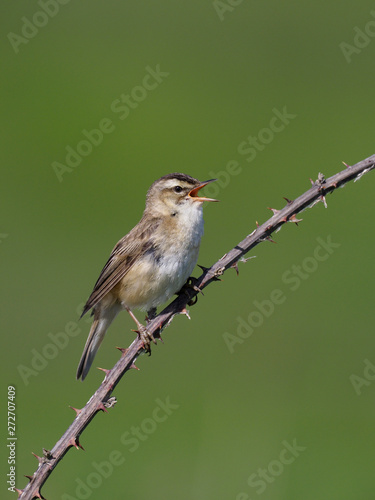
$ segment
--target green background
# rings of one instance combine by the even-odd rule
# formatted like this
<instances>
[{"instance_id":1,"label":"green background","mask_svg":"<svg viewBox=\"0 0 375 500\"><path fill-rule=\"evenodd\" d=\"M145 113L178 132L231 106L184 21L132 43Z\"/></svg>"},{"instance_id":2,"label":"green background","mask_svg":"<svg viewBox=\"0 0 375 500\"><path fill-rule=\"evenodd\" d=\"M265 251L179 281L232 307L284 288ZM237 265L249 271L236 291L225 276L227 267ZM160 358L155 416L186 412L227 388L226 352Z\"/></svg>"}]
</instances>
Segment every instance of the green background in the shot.
<instances>
[{"instance_id":1,"label":"green background","mask_svg":"<svg viewBox=\"0 0 375 500\"><path fill-rule=\"evenodd\" d=\"M1 3L2 108L1 253L2 396L5 403L8 384L17 388L17 485L22 488L38 464L30 453L52 448L75 416L68 406L82 407L104 378L93 368L84 383L75 381L75 372L89 328L87 320L79 321L79 331L44 368L22 380L20 366L32 368L33 349L40 353L69 322L78 322L78 314L114 244L136 224L142 214L146 190L156 178L176 170L203 179L218 177L216 194L222 203L205 206L205 232L198 263L209 266L272 214L266 207L282 208L285 196L292 199L307 190L320 171L328 176L374 153L374 37L356 40L362 47L345 59L340 43L354 44L355 27L375 31L372 1L263 2L245 1L222 12L219 4L198 1L128 2L70 1L16 53L6 36L11 32L22 35L23 16L30 20L41 8L37 2L7 1ZM95 481L95 463L107 461L115 449L125 460L86 494L91 499L279 499L374 499L374 371L368 370L366 383L356 393L350 378L353 374L364 378L365 359L375 364L373 316L374 235L372 218L375 176L371 174L328 197L328 210L321 204L303 213L300 227L290 224L274 237L278 244L263 243L252 252L257 258L224 275L223 282L211 285L190 312L192 320L177 316L150 358L142 357L137 363L141 370L128 373L114 392L119 403L106 414L99 414L80 438L86 452L71 449L41 491L47 499L85 498L76 489L79 481ZM83 138L82 129L95 129L104 117L113 121L114 130L60 182L52 167L53 162L65 163L66 145L75 148ZM277 288L287 297L231 354L223 339L223 333L237 334L238 318L245 318ZM123 121L111 109L112 102L141 84L148 66L170 73ZM284 109L296 116L249 162L236 149L249 135L256 136L272 121L273 109ZM113 346L128 346L133 337L130 317L121 313L112 326L93 365L111 368L120 355ZM320 239L329 237L340 246L293 290L281 278L286 271L310 261ZM135 451L121 441L121 436L135 426L151 430ZM162 423L150 423L157 402L168 400L179 407ZM277 465L284 443L305 447L291 464ZM249 476L269 467L274 471L262 492L248 484ZM224 176L229 161L238 161L240 174ZM4 432L2 465L6 466L6 414L2 418ZM1 497L16 498L6 491L5 466Z\"/></svg>"}]
</instances>

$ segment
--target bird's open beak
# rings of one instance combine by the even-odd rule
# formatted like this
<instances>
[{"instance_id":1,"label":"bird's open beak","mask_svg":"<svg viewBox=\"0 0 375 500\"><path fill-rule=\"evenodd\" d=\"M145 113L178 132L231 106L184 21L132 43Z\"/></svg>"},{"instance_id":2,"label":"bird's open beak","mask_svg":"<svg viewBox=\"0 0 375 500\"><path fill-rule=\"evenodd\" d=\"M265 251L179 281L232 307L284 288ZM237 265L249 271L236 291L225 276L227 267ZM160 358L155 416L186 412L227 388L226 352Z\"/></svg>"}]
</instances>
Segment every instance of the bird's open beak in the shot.
<instances>
[{"instance_id":1,"label":"bird's open beak","mask_svg":"<svg viewBox=\"0 0 375 500\"><path fill-rule=\"evenodd\" d=\"M191 190L188 195L191 198L195 201L203 202L206 201L217 202L220 201L215 199L209 198L196 196L198 195L198 191L208 184L217 180L218 179L212 179L202 183L196 187Z\"/></svg>"}]
</instances>

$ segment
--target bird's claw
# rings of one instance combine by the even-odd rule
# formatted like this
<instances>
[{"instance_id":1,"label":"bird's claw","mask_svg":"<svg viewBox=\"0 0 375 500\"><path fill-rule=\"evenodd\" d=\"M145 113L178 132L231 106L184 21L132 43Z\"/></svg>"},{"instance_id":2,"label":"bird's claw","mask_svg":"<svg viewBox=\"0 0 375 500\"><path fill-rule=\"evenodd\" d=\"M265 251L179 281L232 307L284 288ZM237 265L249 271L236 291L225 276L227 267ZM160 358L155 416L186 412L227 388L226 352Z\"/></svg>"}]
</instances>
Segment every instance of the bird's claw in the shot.
<instances>
[{"instance_id":1,"label":"bird's claw","mask_svg":"<svg viewBox=\"0 0 375 500\"><path fill-rule=\"evenodd\" d=\"M138 324L138 330L132 330L137 333L138 337L141 341L146 352L150 355L151 355L151 340L154 344L158 344L155 338L151 332L144 326L140 324L139 326Z\"/></svg>"},{"instance_id":2,"label":"bird's claw","mask_svg":"<svg viewBox=\"0 0 375 500\"><path fill-rule=\"evenodd\" d=\"M145 350L147 352L151 355L151 350L150 345L151 341L155 344L157 343L153 335L148 329L148 328L141 324L130 309L130 308L126 307L127 310L135 322L137 326L137 330L132 330L137 333L138 337L142 342ZM149 315L151 315L155 314L156 310L152 309L149 311Z\"/></svg>"},{"instance_id":3,"label":"bird's claw","mask_svg":"<svg viewBox=\"0 0 375 500\"><path fill-rule=\"evenodd\" d=\"M193 290L198 293L200 293L204 296L203 292L196 284L198 280L194 277L189 277L186 282L177 294L179 295L183 293L190 297L190 295L189 290ZM189 299L188 305L190 306L195 305L198 299L197 295L190 300Z\"/></svg>"}]
</instances>

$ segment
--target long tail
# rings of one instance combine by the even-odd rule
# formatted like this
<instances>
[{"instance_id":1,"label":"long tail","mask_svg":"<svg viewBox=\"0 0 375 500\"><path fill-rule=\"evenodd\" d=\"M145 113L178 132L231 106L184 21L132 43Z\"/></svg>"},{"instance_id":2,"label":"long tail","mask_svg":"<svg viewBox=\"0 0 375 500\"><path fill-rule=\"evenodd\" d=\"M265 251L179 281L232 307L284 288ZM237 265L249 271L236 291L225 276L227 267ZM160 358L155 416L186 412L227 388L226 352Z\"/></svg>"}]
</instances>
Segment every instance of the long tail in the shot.
<instances>
[{"instance_id":1,"label":"long tail","mask_svg":"<svg viewBox=\"0 0 375 500\"><path fill-rule=\"evenodd\" d=\"M77 380L80 378L84 380L88 373L98 350L108 328L119 311L118 307L114 306L101 311L97 309L94 313L94 320L79 363L76 376Z\"/></svg>"}]
</instances>

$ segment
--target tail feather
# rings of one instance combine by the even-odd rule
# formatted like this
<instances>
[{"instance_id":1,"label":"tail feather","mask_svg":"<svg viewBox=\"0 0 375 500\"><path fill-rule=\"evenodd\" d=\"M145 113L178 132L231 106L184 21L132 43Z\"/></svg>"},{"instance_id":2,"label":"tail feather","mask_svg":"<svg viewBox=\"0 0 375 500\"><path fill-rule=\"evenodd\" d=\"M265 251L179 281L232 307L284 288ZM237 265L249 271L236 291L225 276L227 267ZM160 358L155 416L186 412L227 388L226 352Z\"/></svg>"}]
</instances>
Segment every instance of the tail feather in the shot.
<instances>
[{"instance_id":1,"label":"tail feather","mask_svg":"<svg viewBox=\"0 0 375 500\"><path fill-rule=\"evenodd\" d=\"M76 376L77 380L80 379L84 380L88 373L98 350L107 330L117 313L119 308L112 307L111 309L108 308L103 311L104 315L99 311L94 313L94 319L78 367Z\"/></svg>"}]
</instances>

